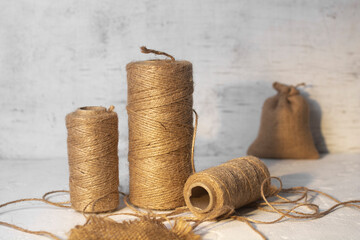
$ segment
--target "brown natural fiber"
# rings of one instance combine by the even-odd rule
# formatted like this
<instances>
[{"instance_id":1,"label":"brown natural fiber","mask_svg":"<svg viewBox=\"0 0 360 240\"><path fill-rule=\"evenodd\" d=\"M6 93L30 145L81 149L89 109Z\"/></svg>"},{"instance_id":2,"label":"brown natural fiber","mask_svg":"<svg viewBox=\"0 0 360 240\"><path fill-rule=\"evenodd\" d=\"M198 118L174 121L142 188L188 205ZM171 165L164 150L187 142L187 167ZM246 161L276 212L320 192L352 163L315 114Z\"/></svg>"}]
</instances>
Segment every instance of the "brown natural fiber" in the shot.
<instances>
[{"instance_id":1,"label":"brown natural fiber","mask_svg":"<svg viewBox=\"0 0 360 240\"><path fill-rule=\"evenodd\" d=\"M244 222L254 231L260 235L263 239L267 238L253 226L252 223L267 224L272 224L288 218L295 219L315 219L323 217L342 206L360 209L360 200L353 200L342 202L326 193L304 187L295 187L283 189L281 180L277 177L270 177L269 172L265 164L256 157L249 156L231 160L216 167L211 168L195 174L190 177L186 183L184 189L184 197L189 210L197 217L195 218L181 216L182 219L187 219L196 223L193 227L194 230L201 223L205 221L228 219L236 220ZM325 210L320 210L320 206L311 202L311 201L313 193L327 198L335 202L334 205ZM280 214L280 216L270 221L259 220L249 216L254 215L249 209L264 211L270 213ZM248 207L247 214L242 214L240 209L238 213L235 208ZM278 187L270 184L271 179L277 180L281 186ZM174 219L179 219L175 215ZM256 201L261 199L264 201Z\"/></svg>"},{"instance_id":2,"label":"brown natural fiber","mask_svg":"<svg viewBox=\"0 0 360 240\"><path fill-rule=\"evenodd\" d=\"M141 52L146 54L153 53L157 55L163 55L168 57L171 58L172 61L175 61L175 58L171 55L167 54L167 53L151 49L149 49L144 46L142 46L141 48L140 46Z\"/></svg>"},{"instance_id":3,"label":"brown natural fiber","mask_svg":"<svg viewBox=\"0 0 360 240\"><path fill-rule=\"evenodd\" d=\"M253 202L261 198L261 184L271 176L266 166L262 161L255 157L248 156L231 160L218 166L197 173L190 176L185 185L184 190L184 196L186 204L192 213L201 218L206 217L210 219L214 219L220 216L232 214L235 209ZM270 181L266 181L264 189L265 195L270 194Z\"/></svg>"},{"instance_id":4,"label":"brown natural fiber","mask_svg":"<svg viewBox=\"0 0 360 240\"><path fill-rule=\"evenodd\" d=\"M118 118L116 113L112 111L115 107L111 106L108 110L103 107L83 107L66 116L66 124L68 131L68 155L70 176L69 179L71 206L78 211L91 212L104 212L116 209L119 203L118 185L119 187L118 170Z\"/></svg>"},{"instance_id":5,"label":"brown natural fiber","mask_svg":"<svg viewBox=\"0 0 360 240\"><path fill-rule=\"evenodd\" d=\"M138 219L130 221L124 221L119 223L111 219L106 217L90 216L87 221L83 226L77 226L71 230L69 240L100 240L98 239L105 240L196 240L201 239L199 235L194 234L190 225L184 221L178 220L172 228L173 229L168 229L163 223L163 221L153 217L144 215L146 216L140 216Z\"/></svg>"},{"instance_id":6,"label":"brown natural fiber","mask_svg":"<svg viewBox=\"0 0 360 240\"><path fill-rule=\"evenodd\" d=\"M275 96L268 98L265 102L262 111L260 130L256 139L251 145L248 150L248 154L263 158L292 159L316 159L320 157L315 147L313 139L311 134L309 122L309 107L307 102L304 97L302 97L296 87L305 84L299 84L296 86L288 86L275 82L272 86L279 92Z\"/></svg>"},{"instance_id":7,"label":"brown natural fiber","mask_svg":"<svg viewBox=\"0 0 360 240\"><path fill-rule=\"evenodd\" d=\"M246 215L240 215L237 213L229 218L235 220L244 222L249 226L265 240L267 239L261 232L254 228L251 223L268 224L273 224L286 219L315 219L323 217L340 207L344 206L354 208L360 210L360 200L353 200L342 202L336 199L330 195L320 191L311 189L304 187L294 187L286 189L282 189L282 181L277 177L270 177L279 181L280 187L278 188L272 186L272 192L268 195L275 198L275 200L271 201L265 196L264 187L270 179L265 179L261 187L261 195L264 202L256 202L251 205L248 205L248 207L271 213L279 214L280 216L274 220L270 221L264 221L251 218ZM310 202L312 192L327 198L337 203L325 210L321 211L319 205ZM299 196L293 200L292 200L280 195L280 193L289 195L293 197Z\"/></svg>"},{"instance_id":8,"label":"brown natural fiber","mask_svg":"<svg viewBox=\"0 0 360 240\"><path fill-rule=\"evenodd\" d=\"M182 193L185 182L192 172L192 166L191 161L192 155L193 125L193 101L192 97L193 89L192 65L189 61L155 60L128 63L127 68L128 94L128 103L127 107L129 130L129 152L128 156L130 177L130 201L134 204L143 208L164 210L184 206L184 201ZM146 49L146 52L159 53L158 51Z\"/></svg>"},{"instance_id":9,"label":"brown natural fiber","mask_svg":"<svg viewBox=\"0 0 360 240\"><path fill-rule=\"evenodd\" d=\"M68 191L64 190L58 190L56 191L52 191L45 194L44 194L42 198L32 198L20 199L2 204L0 204L0 208L6 207L6 206L19 203L22 202L43 202L47 204L59 207L66 208L70 208L69 203L70 202L54 202L47 199L48 196L52 194L61 192L68 193ZM2 225L23 232L35 235L44 236L46 236L52 239L57 240L61 240L55 235L47 231L38 230L38 231L29 230L16 225L1 221L0 220L0 225Z\"/></svg>"},{"instance_id":10,"label":"brown natural fiber","mask_svg":"<svg viewBox=\"0 0 360 240\"><path fill-rule=\"evenodd\" d=\"M359 209L360 200L353 200L342 202L323 192L303 187L294 187L283 190L281 180L275 176L264 179L260 187L260 192L263 202L257 201L246 205L247 209L245 215L240 208L239 212L230 209L227 211L219 211L227 214L219 215L213 212L195 217L184 215L189 210L185 207L181 207L169 213L154 213L150 210L138 209L127 201L127 196L124 197L124 203L136 213L111 213L101 216L91 215L87 217L87 222L82 226L77 226L71 230L71 236L74 239L123 239L121 235L135 234L136 229L136 236L144 236L144 239L162 239L161 236L177 236L167 239L200 239L201 237L193 232L199 225L205 221L209 221L225 219L236 220L244 222L254 231L260 235L264 240L266 237L252 225L253 223L266 224L271 224L285 220L290 218L295 219L315 219L320 218L343 206ZM22 199L10 202L0 205L0 209L8 205L26 201L38 201L61 207L68 207L66 202L53 202L47 199L50 194L68 191L54 191L44 194L42 199L36 198ZM16 225L4 222L0 222L0 224L27 233L46 236L52 239L58 240L61 239L49 232L45 231L33 231L22 228ZM255 215L251 210L252 209L281 215L270 222L252 218ZM325 210L320 210L319 206L311 202L314 198L320 196L325 197L335 202L334 205ZM138 219L128 222L117 223L108 218L115 215L127 215L136 217ZM279 181L280 187L269 186L270 178ZM162 224L167 220L170 224L170 229L165 229ZM192 226L186 222L195 222ZM270 202L269 198L276 198ZM305 206L308 210L302 210ZM156 231L159 235L154 234Z\"/></svg>"},{"instance_id":11,"label":"brown natural fiber","mask_svg":"<svg viewBox=\"0 0 360 240\"><path fill-rule=\"evenodd\" d=\"M197 240L201 239L200 235L195 234L191 225L180 218L173 221L163 215L150 212L145 212L135 211L135 213L112 213L104 215L99 215L91 214L87 216L85 214L87 220L85 224L81 226L79 225L74 227L70 232L69 240L81 240L85 239L90 240L96 240L100 239L105 240L109 239L114 240L130 239L151 240L165 239L184 240ZM52 194L62 192L68 193L68 191L61 190L59 191L52 191L43 195L43 198L35 198L21 199L5 203L0 205L0 208L15 204L22 202L37 201L64 208L70 208L69 202L53 202L48 199ZM56 240L62 239L50 232L41 230L35 231L26 229L13 224L0 221L0 225L2 225L26 233L43 236ZM135 220L118 222L109 218L115 215L126 215L135 217ZM169 222L169 228L166 227L163 222ZM126 200L125 203L129 206Z\"/></svg>"}]
</instances>

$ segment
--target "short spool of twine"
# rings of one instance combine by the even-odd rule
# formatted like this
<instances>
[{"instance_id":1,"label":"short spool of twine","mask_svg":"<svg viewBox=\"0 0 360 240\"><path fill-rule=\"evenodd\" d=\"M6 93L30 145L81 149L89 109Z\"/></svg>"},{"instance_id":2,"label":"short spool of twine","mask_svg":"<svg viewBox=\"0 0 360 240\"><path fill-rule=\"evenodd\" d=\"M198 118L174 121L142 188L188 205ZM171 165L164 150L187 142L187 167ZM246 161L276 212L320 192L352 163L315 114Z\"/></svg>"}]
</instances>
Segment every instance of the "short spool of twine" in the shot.
<instances>
[{"instance_id":1,"label":"short spool of twine","mask_svg":"<svg viewBox=\"0 0 360 240\"><path fill-rule=\"evenodd\" d=\"M70 175L69 180L71 206L77 211L92 212L106 212L116 209L119 203L119 199L118 188L119 184L118 171L118 119L117 114L113 111L114 107L112 105L108 110L103 107L91 106L93 107L82 107L71 113L66 116L66 124L68 132L67 145L68 143L68 158Z\"/></svg>"},{"instance_id":2,"label":"short spool of twine","mask_svg":"<svg viewBox=\"0 0 360 240\"><path fill-rule=\"evenodd\" d=\"M192 97L193 89L192 64L187 61L176 61L171 55L142 47L142 53L153 53L168 56L172 60L155 60L132 62L127 65L128 99L127 109L128 113L129 135L129 152L128 156L130 180L130 200L134 205L144 208L163 210L176 208L185 205L182 192L186 180L192 172L191 160L192 156L193 124L193 101Z\"/></svg>"},{"instance_id":3,"label":"short spool of twine","mask_svg":"<svg viewBox=\"0 0 360 240\"><path fill-rule=\"evenodd\" d=\"M194 174L190 176L185 185L184 190L184 196L187 206L193 214L199 217L205 217L211 219L227 214L231 213L236 209L253 202L261 198L261 186L264 181L270 177L268 169L262 161L255 157L248 156L231 160L225 163ZM270 180L264 184L264 190L265 196L270 190Z\"/></svg>"}]
</instances>

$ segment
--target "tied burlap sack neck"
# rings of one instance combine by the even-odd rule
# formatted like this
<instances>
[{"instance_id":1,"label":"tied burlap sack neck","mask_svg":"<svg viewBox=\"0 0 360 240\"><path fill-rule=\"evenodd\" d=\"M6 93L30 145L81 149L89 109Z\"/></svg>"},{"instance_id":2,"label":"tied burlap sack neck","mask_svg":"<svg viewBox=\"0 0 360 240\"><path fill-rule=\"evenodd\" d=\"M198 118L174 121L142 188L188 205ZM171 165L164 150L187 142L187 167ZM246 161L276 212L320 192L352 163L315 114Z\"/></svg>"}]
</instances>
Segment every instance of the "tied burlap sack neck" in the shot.
<instances>
[{"instance_id":1,"label":"tied burlap sack neck","mask_svg":"<svg viewBox=\"0 0 360 240\"><path fill-rule=\"evenodd\" d=\"M319 159L319 154L314 144L310 129L309 121L309 107L307 102L296 87L292 86L288 86L274 81L273 85L274 89L278 92L275 96L268 98L263 105L260 129L257 138L251 145L248 150L248 154L263 158L290 159Z\"/></svg>"}]
</instances>

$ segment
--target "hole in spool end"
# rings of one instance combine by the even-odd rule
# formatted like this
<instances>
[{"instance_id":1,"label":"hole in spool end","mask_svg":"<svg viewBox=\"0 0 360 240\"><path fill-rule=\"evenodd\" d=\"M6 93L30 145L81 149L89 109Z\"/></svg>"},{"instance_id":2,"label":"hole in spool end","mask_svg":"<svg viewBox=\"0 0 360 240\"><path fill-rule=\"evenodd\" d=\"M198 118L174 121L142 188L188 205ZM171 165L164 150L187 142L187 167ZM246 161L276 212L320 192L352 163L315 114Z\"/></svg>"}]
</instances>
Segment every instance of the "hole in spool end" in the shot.
<instances>
[{"instance_id":1,"label":"hole in spool end","mask_svg":"<svg viewBox=\"0 0 360 240\"><path fill-rule=\"evenodd\" d=\"M79 110L84 111L105 111L106 109L105 107L97 106L88 106L84 107L80 107Z\"/></svg>"},{"instance_id":2,"label":"hole in spool end","mask_svg":"<svg viewBox=\"0 0 360 240\"><path fill-rule=\"evenodd\" d=\"M191 189L191 194L189 198L190 202L193 207L201 211L199 212L203 212L207 211L211 204L212 200L208 191L208 190L201 186L196 186Z\"/></svg>"},{"instance_id":3,"label":"hole in spool end","mask_svg":"<svg viewBox=\"0 0 360 240\"><path fill-rule=\"evenodd\" d=\"M84 115L88 115L101 114L105 112L106 112L106 108L105 107L97 106L84 106L86 107L82 107L78 108L76 112L79 114Z\"/></svg>"}]
</instances>

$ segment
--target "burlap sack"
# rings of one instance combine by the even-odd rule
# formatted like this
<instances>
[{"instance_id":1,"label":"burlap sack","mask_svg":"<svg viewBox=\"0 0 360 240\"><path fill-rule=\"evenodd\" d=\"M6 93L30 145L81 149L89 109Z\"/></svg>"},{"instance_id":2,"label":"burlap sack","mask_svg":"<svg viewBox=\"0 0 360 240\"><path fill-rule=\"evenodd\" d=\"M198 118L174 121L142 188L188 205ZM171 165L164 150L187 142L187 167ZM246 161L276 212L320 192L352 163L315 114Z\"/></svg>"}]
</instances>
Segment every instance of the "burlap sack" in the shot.
<instances>
[{"instance_id":1,"label":"burlap sack","mask_svg":"<svg viewBox=\"0 0 360 240\"><path fill-rule=\"evenodd\" d=\"M272 86L279 92L275 96L268 98L263 105L260 129L256 139L249 148L247 154L262 158L291 159L316 159L320 157L315 147L311 133L309 123L309 107L307 102L304 97L302 97L296 87L292 86L288 86L275 82Z\"/></svg>"}]
</instances>

